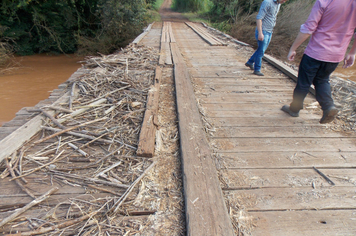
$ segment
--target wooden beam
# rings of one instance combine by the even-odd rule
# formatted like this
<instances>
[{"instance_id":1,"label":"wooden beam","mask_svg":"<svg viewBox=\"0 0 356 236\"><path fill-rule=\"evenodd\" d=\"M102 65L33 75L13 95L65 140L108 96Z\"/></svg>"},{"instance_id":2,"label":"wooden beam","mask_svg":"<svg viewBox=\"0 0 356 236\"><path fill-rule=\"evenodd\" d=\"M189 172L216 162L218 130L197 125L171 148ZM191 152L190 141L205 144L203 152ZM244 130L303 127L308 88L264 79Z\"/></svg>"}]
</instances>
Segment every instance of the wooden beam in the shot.
<instances>
[{"instance_id":1,"label":"wooden beam","mask_svg":"<svg viewBox=\"0 0 356 236\"><path fill-rule=\"evenodd\" d=\"M135 44L137 44L147 35L151 28L154 23L154 22L152 23L145 29L143 33L142 33L136 38L135 39L132 43Z\"/></svg>"},{"instance_id":2,"label":"wooden beam","mask_svg":"<svg viewBox=\"0 0 356 236\"><path fill-rule=\"evenodd\" d=\"M39 131L41 130L42 121L43 117L42 115L37 115L37 116L33 118L20 127L2 140L0 142L0 162L2 162L5 158L9 156L15 151L19 148L34 135ZM56 101L55 104L63 103L69 99L69 93L71 92L68 92L65 94ZM56 111L50 110L52 111L48 111L49 114L54 115Z\"/></svg>"},{"instance_id":3,"label":"wooden beam","mask_svg":"<svg viewBox=\"0 0 356 236\"><path fill-rule=\"evenodd\" d=\"M155 149L155 138L157 126L157 120L156 122L157 117L159 101L159 97L160 83L162 76L162 69L157 65L155 75L154 84L149 91L145 113L139 138L139 142L138 147L136 154L139 156L148 157L153 157Z\"/></svg>"},{"instance_id":4,"label":"wooden beam","mask_svg":"<svg viewBox=\"0 0 356 236\"><path fill-rule=\"evenodd\" d=\"M176 44L171 42L172 53L174 64L174 73L176 88L177 109L178 113L181 151L182 159L185 202L187 227L187 235L202 236L211 236L222 235L227 236L234 235L234 231L228 213L221 190L215 165L202 123L199 111L197 106L193 89L187 68Z\"/></svg>"}]
</instances>

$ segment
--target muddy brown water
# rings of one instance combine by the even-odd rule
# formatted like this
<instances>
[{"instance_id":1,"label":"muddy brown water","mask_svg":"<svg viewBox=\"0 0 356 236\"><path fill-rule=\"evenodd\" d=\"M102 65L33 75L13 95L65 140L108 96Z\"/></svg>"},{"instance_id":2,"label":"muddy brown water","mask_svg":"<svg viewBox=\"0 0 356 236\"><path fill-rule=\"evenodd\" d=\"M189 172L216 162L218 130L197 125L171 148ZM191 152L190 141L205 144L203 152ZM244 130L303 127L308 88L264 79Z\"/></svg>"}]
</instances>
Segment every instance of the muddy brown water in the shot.
<instances>
[{"instance_id":1,"label":"muddy brown water","mask_svg":"<svg viewBox=\"0 0 356 236\"><path fill-rule=\"evenodd\" d=\"M48 98L52 90L56 89L59 85L67 80L81 66L80 62L85 58L72 55L59 55L55 56L41 55L34 55L32 56L26 56L16 57L15 60L19 65L17 69L5 74L0 74L0 126L14 118L16 113L23 107L31 107L35 105L40 101Z\"/></svg>"}]
</instances>

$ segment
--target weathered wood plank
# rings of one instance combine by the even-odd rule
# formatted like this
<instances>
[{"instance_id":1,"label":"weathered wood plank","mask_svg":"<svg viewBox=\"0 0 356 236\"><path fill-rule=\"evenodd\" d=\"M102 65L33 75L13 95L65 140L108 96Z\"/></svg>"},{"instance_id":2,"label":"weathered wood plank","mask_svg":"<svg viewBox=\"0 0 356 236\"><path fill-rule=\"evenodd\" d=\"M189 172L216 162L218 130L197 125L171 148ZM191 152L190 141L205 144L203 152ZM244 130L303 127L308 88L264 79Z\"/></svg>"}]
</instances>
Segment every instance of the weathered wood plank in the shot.
<instances>
[{"instance_id":1,"label":"weathered wood plank","mask_svg":"<svg viewBox=\"0 0 356 236\"><path fill-rule=\"evenodd\" d=\"M324 151L310 151L298 150L296 151L259 151L241 152L229 153L218 151L217 155L220 156L226 167L231 168L259 168L257 169L270 168L311 168L312 166L334 168L334 167L345 168L356 168L356 152L344 152L339 150L334 152Z\"/></svg>"},{"instance_id":2,"label":"weathered wood plank","mask_svg":"<svg viewBox=\"0 0 356 236\"><path fill-rule=\"evenodd\" d=\"M317 236L321 235L326 236L334 236L339 235L348 236L352 236L356 235L356 228L355 219L356 211L354 210L340 210L336 211L326 210L320 211L315 210L311 211L294 211L272 212L251 212L247 214L253 218L254 222L257 226L252 229L252 235L257 236L301 236L299 235L308 236Z\"/></svg>"},{"instance_id":3,"label":"weathered wood plank","mask_svg":"<svg viewBox=\"0 0 356 236\"><path fill-rule=\"evenodd\" d=\"M313 138L343 137L346 135L340 133L325 129L325 126L314 124L316 125L300 126L289 126L283 127L283 132L279 129L273 126L269 127L220 127L216 128L213 137L216 138L240 138L247 137L245 138L256 137L270 137L268 138L278 137L291 138L296 137L300 138L304 137ZM356 137L356 134L351 134L347 137Z\"/></svg>"},{"instance_id":4,"label":"weathered wood plank","mask_svg":"<svg viewBox=\"0 0 356 236\"><path fill-rule=\"evenodd\" d=\"M42 120L43 119L42 115L37 115L37 116L33 118L15 131L0 141L0 162L2 162L4 158L5 158L10 155L16 150L25 142L28 140L39 131L41 130ZM58 99L56 103L60 103L66 101L68 98L68 94L70 93L67 93ZM49 111L47 112L53 115L55 111Z\"/></svg>"},{"instance_id":5,"label":"weathered wood plank","mask_svg":"<svg viewBox=\"0 0 356 236\"><path fill-rule=\"evenodd\" d=\"M183 59L176 44L171 43L174 66L174 73L176 88L177 107L179 123L180 141L182 154L183 176L187 224L187 234L196 236L203 235L234 235L232 225L225 205L215 167L199 114L195 99L193 90L188 72Z\"/></svg>"},{"instance_id":6,"label":"weathered wood plank","mask_svg":"<svg viewBox=\"0 0 356 236\"><path fill-rule=\"evenodd\" d=\"M260 151L293 151L297 152L302 151L308 152L313 151L324 151L337 152L339 151L356 152L356 146L353 144L356 142L356 138L325 138L323 139L317 138L252 138L213 138L212 142L219 151L230 152Z\"/></svg>"},{"instance_id":7,"label":"weathered wood plank","mask_svg":"<svg viewBox=\"0 0 356 236\"><path fill-rule=\"evenodd\" d=\"M213 118L217 118L246 117L259 117L264 119L269 117L284 118L290 122L293 122L297 120L304 119L319 119L320 120L322 114L321 111L316 111L305 109L301 111L300 110L299 117L292 117L287 114L280 109L283 106L281 104L280 108L278 106L274 109L267 107L265 109L257 108L253 106L248 110L244 109L232 111L230 110L222 112L218 111L208 110L206 110L206 115ZM314 114L317 113L319 114Z\"/></svg>"},{"instance_id":8,"label":"weathered wood plank","mask_svg":"<svg viewBox=\"0 0 356 236\"><path fill-rule=\"evenodd\" d=\"M287 188L310 187L314 187L317 189L321 188L325 186L330 186L328 182L316 172L313 168L301 169L266 169L225 169L220 171L221 176L224 180L224 184L223 189L237 189L260 188L276 188L280 187ZM333 181L337 187L345 187L356 188L356 170L352 168L333 169L317 168L320 171Z\"/></svg>"},{"instance_id":9,"label":"weathered wood plank","mask_svg":"<svg viewBox=\"0 0 356 236\"><path fill-rule=\"evenodd\" d=\"M351 209L356 210L355 192L356 187L325 187L314 189L312 187L280 188L264 188L254 189L232 190L223 191L224 193L229 195L234 198L239 199L246 206L248 211L268 211L295 210L312 210L316 209L320 210L343 209Z\"/></svg>"},{"instance_id":10,"label":"weathered wood plank","mask_svg":"<svg viewBox=\"0 0 356 236\"><path fill-rule=\"evenodd\" d=\"M157 128L156 129L157 123L157 117L159 101L159 94L161 82L162 74L162 70L160 67L156 67L155 75L154 84L149 91L148 96L147 102L146 109L139 138L139 142L137 152L136 152L138 156L152 157L154 155L155 145L155 136Z\"/></svg>"},{"instance_id":11,"label":"weathered wood plank","mask_svg":"<svg viewBox=\"0 0 356 236\"><path fill-rule=\"evenodd\" d=\"M310 117L306 118L298 117L294 119L290 118L290 119L285 116L271 116L262 118L255 116L257 117L248 117L248 119L245 117L216 117L213 119L211 119L213 124L215 124L218 128L219 126L230 127L258 127L273 126L278 129L285 126L304 125L319 125L320 116Z\"/></svg>"},{"instance_id":12,"label":"weathered wood plank","mask_svg":"<svg viewBox=\"0 0 356 236\"><path fill-rule=\"evenodd\" d=\"M135 44L139 44L143 38L147 35L150 30L151 30L152 26L154 23L150 23L152 24L149 24L147 28L145 29L144 30L140 35L136 37L132 43Z\"/></svg>"}]
</instances>

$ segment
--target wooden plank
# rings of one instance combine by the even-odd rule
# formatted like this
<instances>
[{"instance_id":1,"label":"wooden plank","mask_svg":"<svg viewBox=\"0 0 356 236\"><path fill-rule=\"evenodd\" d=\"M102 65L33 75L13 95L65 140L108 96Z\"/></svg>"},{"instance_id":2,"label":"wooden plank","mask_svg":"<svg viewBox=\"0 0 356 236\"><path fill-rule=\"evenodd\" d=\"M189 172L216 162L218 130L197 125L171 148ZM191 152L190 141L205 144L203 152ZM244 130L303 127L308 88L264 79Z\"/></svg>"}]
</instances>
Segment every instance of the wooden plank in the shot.
<instances>
[{"instance_id":1,"label":"wooden plank","mask_svg":"<svg viewBox=\"0 0 356 236\"><path fill-rule=\"evenodd\" d=\"M47 206L51 206L53 207L60 203L67 202L68 202L68 199L77 199L90 201L91 200L101 198L106 198L109 196L113 196L112 194L108 193L93 193L87 194L73 193L70 193L66 194L52 194L50 198L46 200L45 205ZM6 198L1 199L2 203L1 202L1 207L0 209L9 209L22 207L31 202L31 199L27 197L23 196L24 197L14 197L6 202ZM124 193L124 191L118 191L118 193Z\"/></svg>"},{"instance_id":2,"label":"wooden plank","mask_svg":"<svg viewBox=\"0 0 356 236\"><path fill-rule=\"evenodd\" d=\"M209 43L210 45L215 46L225 46L228 45L224 43L212 35L205 31L201 28L193 23L189 22L185 22L186 25L188 26L195 32L203 39Z\"/></svg>"},{"instance_id":3,"label":"wooden plank","mask_svg":"<svg viewBox=\"0 0 356 236\"><path fill-rule=\"evenodd\" d=\"M334 152L341 151L352 152L356 152L356 146L353 144L356 142L356 138L326 138L322 139L318 138L299 138L295 137L291 138L248 138L245 137L241 138L212 138L215 147L221 151L228 152L235 152L258 151L293 151L297 152L302 151L308 152L313 151L327 151Z\"/></svg>"},{"instance_id":4,"label":"wooden plank","mask_svg":"<svg viewBox=\"0 0 356 236\"><path fill-rule=\"evenodd\" d=\"M146 36L151 29L153 24L154 24L154 22L150 24L149 24L147 28L145 29L144 30L138 37L136 37L132 43L135 44L139 44L142 39Z\"/></svg>"},{"instance_id":5,"label":"wooden plank","mask_svg":"<svg viewBox=\"0 0 356 236\"><path fill-rule=\"evenodd\" d=\"M260 102L256 101L257 102L246 102L226 103L215 103L213 104L207 103L201 108L204 110L208 110L213 112L234 111L250 110L264 112L268 107L268 110L280 110L283 105L278 102L265 104L262 98ZM304 109L303 112L306 111L315 111L312 109Z\"/></svg>"},{"instance_id":6,"label":"wooden plank","mask_svg":"<svg viewBox=\"0 0 356 236\"><path fill-rule=\"evenodd\" d=\"M185 201L187 225L187 235L205 236L220 235L234 235L233 229L222 194L216 170L198 111L190 78L182 57L176 44L171 42L174 65L174 73L176 88L177 108L179 123L180 140L183 171L183 178L185 197Z\"/></svg>"},{"instance_id":7,"label":"wooden plank","mask_svg":"<svg viewBox=\"0 0 356 236\"><path fill-rule=\"evenodd\" d=\"M249 189L224 191L225 194L235 199L239 199L247 209L249 211L267 211L300 210L312 210L316 209L320 210L343 209L351 209L356 210L356 206L355 195L356 187L325 187L313 189L312 187L284 188L269 188Z\"/></svg>"},{"instance_id":8,"label":"wooden plank","mask_svg":"<svg viewBox=\"0 0 356 236\"><path fill-rule=\"evenodd\" d=\"M206 93L213 91L216 92L235 93L284 93L288 92L292 90L292 88L288 88L287 86L278 87L274 86L266 87L268 86L240 86L236 86L226 87L220 88L216 86L211 86L208 88L203 88L199 89L199 92Z\"/></svg>"},{"instance_id":9,"label":"wooden plank","mask_svg":"<svg viewBox=\"0 0 356 236\"><path fill-rule=\"evenodd\" d=\"M252 150L248 152L233 152L227 153L222 151L218 151L217 154L221 159L227 168L256 168L260 169L267 168L265 169L282 168L310 168L313 166L320 168L324 167L327 168L335 168L336 166L340 168L356 168L356 152L351 152L337 151L333 152L327 151L306 151L302 150L292 151L254 151Z\"/></svg>"},{"instance_id":10,"label":"wooden plank","mask_svg":"<svg viewBox=\"0 0 356 236\"><path fill-rule=\"evenodd\" d=\"M202 104L206 104L229 103L252 103L256 102L271 103L275 103L279 102L281 106L287 102L287 100L289 104L292 100L292 93L271 95L272 94L250 94L252 95L234 93L229 94L223 93L225 94L200 94L199 92L197 93L199 100ZM308 105L316 102L315 98L308 95L304 101L305 107L308 107Z\"/></svg>"},{"instance_id":11,"label":"wooden plank","mask_svg":"<svg viewBox=\"0 0 356 236\"><path fill-rule=\"evenodd\" d=\"M22 144L28 140L39 131L41 130L42 120L43 119L42 115L37 115L37 116L33 118L29 121L27 122L15 131L0 141L0 162L2 162L6 157L10 155L20 147L22 146ZM56 104L64 102L68 99L69 95L69 92L65 94L55 102ZM53 115L56 113L53 111L48 111L49 114Z\"/></svg>"},{"instance_id":12,"label":"wooden plank","mask_svg":"<svg viewBox=\"0 0 356 236\"><path fill-rule=\"evenodd\" d=\"M317 210L312 211L294 211L272 212L249 212L248 214L257 226L252 229L252 235L257 236L301 236L299 235L308 236L317 236L321 235L326 236L334 236L339 235L348 236L352 236L356 235L356 210L340 210L336 211L326 210L321 211Z\"/></svg>"},{"instance_id":13,"label":"wooden plank","mask_svg":"<svg viewBox=\"0 0 356 236\"><path fill-rule=\"evenodd\" d=\"M278 69L282 71L283 73L287 75L294 80L297 81L298 73L298 72L294 70L280 61L267 54L264 54L263 60L264 59L274 66ZM312 86L309 90L311 93L315 95L315 90Z\"/></svg>"},{"instance_id":14,"label":"wooden plank","mask_svg":"<svg viewBox=\"0 0 356 236\"><path fill-rule=\"evenodd\" d=\"M284 112L279 108L272 109L268 108L264 109L258 108L254 108L252 105L250 110L243 109L234 111L230 111L232 110L222 112L218 111L207 110L206 113L209 117L227 118L234 117L259 117L265 119L263 118L272 117L279 117L279 118L283 117L291 122L302 119L318 119L320 120L322 112L320 111L315 111L304 109L299 113L299 117L292 117L287 114ZM315 114L316 112L321 115L316 115Z\"/></svg>"},{"instance_id":15,"label":"wooden plank","mask_svg":"<svg viewBox=\"0 0 356 236\"><path fill-rule=\"evenodd\" d=\"M295 83L291 81L284 78L277 78L261 80L255 81L257 80L250 80L246 78L226 78L216 77L214 78L195 78L192 80L194 84L198 84L198 85L203 87L218 86L228 86L249 85L253 85L266 86L264 85L273 86L295 86Z\"/></svg>"},{"instance_id":16,"label":"wooden plank","mask_svg":"<svg viewBox=\"0 0 356 236\"><path fill-rule=\"evenodd\" d=\"M155 72L154 84L148 92L148 96L145 113L139 138L139 142L138 147L136 154L139 156L149 157L153 157L155 148L155 141L157 121L157 117L159 101L159 94L161 82L162 74L162 70L158 65Z\"/></svg>"},{"instance_id":17,"label":"wooden plank","mask_svg":"<svg viewBox=\"0 0 356 236\"><path fill-rule=\"evenodd\" d=\"M213 137L216 138L228 138L259 137L274 138L272 137L294 138L292 137L304 138L302 137L315 138L344 137L346 135L325 129L325 127L320 125L316 125L300 126L293 125L283 127L283 133L280 129L273 126L267 127L218 127L214 130ZM351 134L347 137L352 137L356 138L356 134Z\"/></svg>"},{"instance_id":18,"label":"wooden plank","mask_svg":"<svg viewBox=\"0 0 356 236\"><path fill-rule=\"evenodd\" d=\"M319 122L320 116L312 117L308 117L308 119L303 119L305 118L298 117L294 119L287 119L283 116L278 117L276 116L265 117L262 119L256 116L257 117L235 117L219 118L221 117L215 118L209 118L213 124L217 127L222 127L220 126L227 127L268 127L273 126L278 129L279 128L283 128L286 126L292 126L297 125L295 126L306 125L306 126L315 125L320 126Z\"/></svg>"},{"instance_id":19,"label":"wooden plank","mask_svg":"<svg viewBox=\"0 0 356 236\"><path fill-rule=\"evenodd\" d=\"M231 189L267 188L289 188L310 187L314 187L317 189L321 188L325 186L330 186L328 182L323 178L312 168L305 169L229 169L221 170L220 174L224 181L225 185L223 188L224 190ZM330 169L317 168L333 181L337 187L345 187L356 188L356 170L351 168L344 169L346 168L338 169L336 168Z\"/></svg>"}]
</instances>

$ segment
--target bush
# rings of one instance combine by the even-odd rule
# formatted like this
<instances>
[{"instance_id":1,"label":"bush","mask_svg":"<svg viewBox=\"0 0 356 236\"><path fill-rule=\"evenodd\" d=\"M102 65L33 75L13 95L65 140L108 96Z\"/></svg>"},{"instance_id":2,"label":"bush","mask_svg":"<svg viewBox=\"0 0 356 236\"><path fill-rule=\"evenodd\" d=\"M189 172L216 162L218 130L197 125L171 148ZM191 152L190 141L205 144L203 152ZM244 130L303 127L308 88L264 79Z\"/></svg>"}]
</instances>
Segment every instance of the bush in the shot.
<instances>
[{"instance_id":1,"label":"bush","mask_svg":"<svg viewBox=\"0 0 356 236\"><path fill-rule=\"evenodd\" d=\"M17 43L12 44L16 53L22 55L27 55L44 52L67 53L74 53L81 47L81 52L90 53L110 53L124 46L140 33L145 25L152 19L147 13L149 8L156 4L156 0L80 0L76 1L72 0L22 0L18 1L2 1L0 19L0 24L7 28L3 33L3 37L10 39Z\"/></svg>"}]
</instances>

